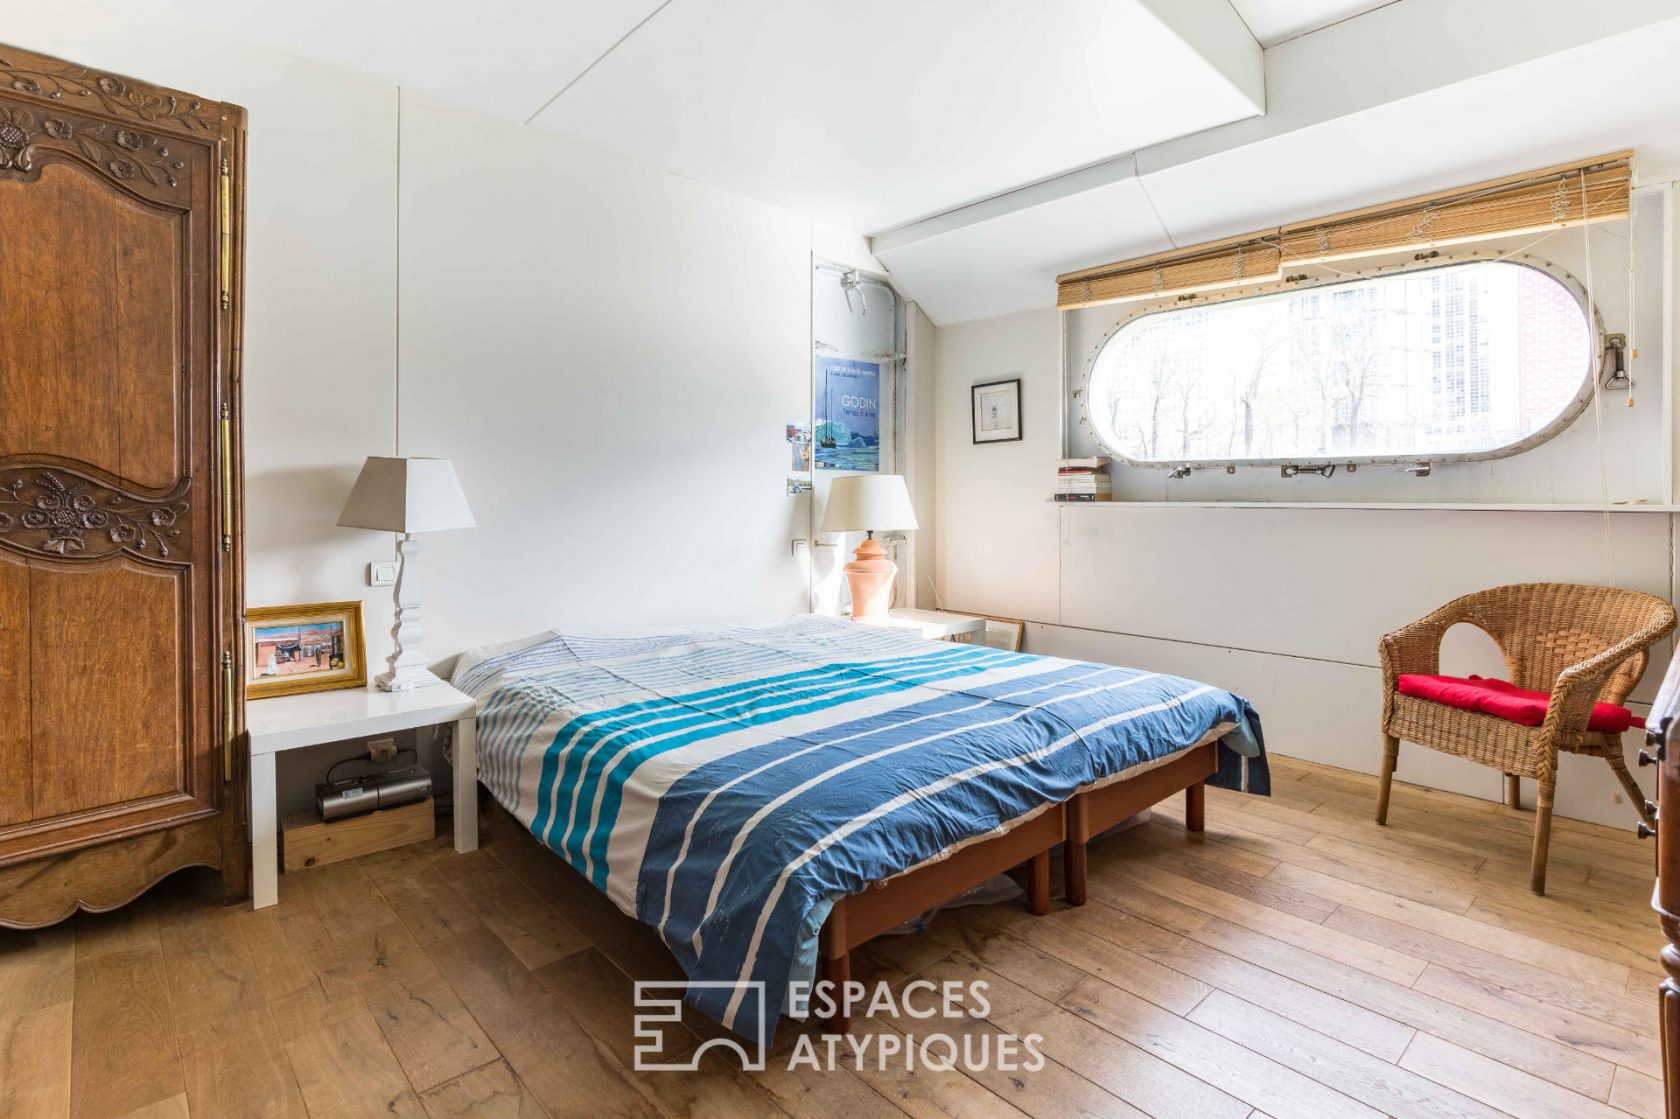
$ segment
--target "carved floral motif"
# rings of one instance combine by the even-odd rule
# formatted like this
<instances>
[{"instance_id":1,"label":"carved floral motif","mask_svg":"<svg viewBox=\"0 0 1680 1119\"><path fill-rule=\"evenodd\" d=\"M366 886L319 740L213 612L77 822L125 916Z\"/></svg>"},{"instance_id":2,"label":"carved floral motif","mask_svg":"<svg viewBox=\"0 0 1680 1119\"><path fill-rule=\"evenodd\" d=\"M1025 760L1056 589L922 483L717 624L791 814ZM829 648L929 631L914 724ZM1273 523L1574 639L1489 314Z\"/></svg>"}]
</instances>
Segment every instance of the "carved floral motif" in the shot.
<instances>
[{"instance_id":1,"label":"carved floral motif","mask_svg":"<svg viewBox=\"0 0 1680 1119\"><path fill-rule=\"evenodd\" d=\"M118 180L141 179L155 187L179 188L179 177L187 163L174 155L162 138L130 128L53 116L40 120L27 108L0 105L0 170L32 171L38 152L34 142L42 136L74 147L97 167Z\"/></svg>"},{"instance_id":2,"label":"carved floral motif","mask_svg":"<svg viewBox=\"0 0 1680 1119\"><path fill-rule=\"evenodd\" d=\"M179 185L176 173L185 167L184 161L174 158L162 140L131 129L121 128L114 129L105 124L87 125L77 128L68 122L55 119L47 123L61 127L64 134L61 138L73 139L84 155L118 179L125 180L138 176L155 186L166 185L173 188Z\"/></svg>"},{"instance_id":3,"label":"carved floral motif","mask_svg":"<svg viewBox=\"0 0 1680 1119\"><path fill-rule=\"evenodd\" d=\"M171 128L191 134L219 132L218 107L168 91L133 83L123 78L41 56L18 56L17 63L0 54L0 87L47 99L85 98L97 101L108 114L129 116L156 127Z\"/></svg>"},{"instance_id":4,"label":"carved floral motif","mask_svg":"<svg viewBox=\"0 0 1680 1119\"><path fill-rule=\"evenodd\" d=\"M26 109L0 105L0 170L29 171L33 165L33 150L31 142L35 121L33 114Z\"/></svg>"},{"instance_id":5,"label":"carved floral motif","mask_svg":"<svg viewBox=\"0 0 1680 1119\"><path fill-rule=\"evenodd\" d=\"M0 485L0 537L59 556L95 555L121 549L164 558L170 556L170 542L180 535L178 523L188 510L188 502L169 499L159 502L141 501L77 477L63 478L52 471L41 471L28 478L20 476ZM98 542L110 545L99 549Z\"/></svg>"}]
</instances>

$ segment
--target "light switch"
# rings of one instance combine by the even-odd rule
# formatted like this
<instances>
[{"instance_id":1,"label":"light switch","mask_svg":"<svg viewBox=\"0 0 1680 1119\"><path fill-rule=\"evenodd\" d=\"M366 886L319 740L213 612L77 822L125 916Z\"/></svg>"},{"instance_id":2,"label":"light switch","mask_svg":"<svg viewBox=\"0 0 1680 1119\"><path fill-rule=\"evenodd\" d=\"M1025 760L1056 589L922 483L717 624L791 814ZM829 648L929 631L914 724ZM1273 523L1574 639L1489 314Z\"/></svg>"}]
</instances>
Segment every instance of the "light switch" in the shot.
<instances>
[{"instance_id":1,"label":"light switch","mask_svg":"<svg viewBox=\"0 0 1680 1119\"><path fill-rule=\"evenodd\" d=\"M369 564L368 577L369 585L376 587L393 585L397 582L398 564L393 562L377 562Z\"/></svg>"}]
</instances>

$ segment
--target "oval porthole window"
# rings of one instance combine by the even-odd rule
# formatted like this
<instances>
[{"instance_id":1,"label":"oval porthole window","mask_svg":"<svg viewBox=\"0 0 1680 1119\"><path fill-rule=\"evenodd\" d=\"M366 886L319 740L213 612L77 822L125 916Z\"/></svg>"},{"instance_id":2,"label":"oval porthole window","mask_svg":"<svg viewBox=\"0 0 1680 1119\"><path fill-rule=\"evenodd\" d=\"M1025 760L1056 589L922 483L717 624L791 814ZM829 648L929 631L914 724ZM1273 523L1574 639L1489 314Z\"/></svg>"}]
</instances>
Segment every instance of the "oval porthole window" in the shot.
<instances>
[{"instance_id":1,"label":"oval porthole window","mask_svg":"<svg viewBox=\"0 0 1680 1119\"><path fill-rule=\"evenodd\" d=\"M1573 283L1537 266L1510 260L1477 260L1386 273L1260 295L1144 313L1124 323L1103 344L1090 366L1084 393L1085 415L1095 436L1111 454L1138 465L1412 462L1470 461L1518 453L1550 437L1579 415L1591 398L1591 336L1585 300Z\"/></svg>"}]
</instances>

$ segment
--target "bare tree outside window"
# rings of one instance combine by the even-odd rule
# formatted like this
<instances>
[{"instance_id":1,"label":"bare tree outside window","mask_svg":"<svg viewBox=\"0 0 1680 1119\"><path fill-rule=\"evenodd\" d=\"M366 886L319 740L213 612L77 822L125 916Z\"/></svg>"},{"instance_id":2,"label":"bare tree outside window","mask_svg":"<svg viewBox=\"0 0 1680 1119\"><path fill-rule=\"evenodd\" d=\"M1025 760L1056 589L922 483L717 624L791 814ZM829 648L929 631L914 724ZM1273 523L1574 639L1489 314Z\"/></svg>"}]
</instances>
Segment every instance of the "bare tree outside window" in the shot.
<instances>
[{"instance_id":1,"label":"bare tree outside window","mask_svg":"<svg viewBox=\"0 0 1680 1119\"><path fill-rule=\"evenodd\" d=\"M1112 454L1140 463L1421 459L1496 453L1543 431L1583 403L1589 367L1590 333L1582 301L1565 283L1539 268L1505 259L1436 266L1140 315L1115 332L1093 361L1086 387L1087 412L1096 436Z\"/></svg>"}]
</instances>

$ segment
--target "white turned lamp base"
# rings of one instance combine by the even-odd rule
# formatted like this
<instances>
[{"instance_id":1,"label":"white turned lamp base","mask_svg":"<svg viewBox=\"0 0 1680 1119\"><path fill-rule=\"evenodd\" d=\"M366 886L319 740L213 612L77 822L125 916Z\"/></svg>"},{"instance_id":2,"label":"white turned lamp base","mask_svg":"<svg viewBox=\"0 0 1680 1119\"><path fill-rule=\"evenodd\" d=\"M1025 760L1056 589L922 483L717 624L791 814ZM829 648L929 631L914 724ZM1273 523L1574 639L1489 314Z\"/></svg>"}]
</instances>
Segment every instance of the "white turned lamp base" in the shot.
<instances>
[{"instance_id":1,"label":"white turned lamp base","mask_svg":"<svg viewBox=\"0 0 1680 1119\"><path fill-rule=\"evenodd\" d=\"M413 534L406 534L400 539L398 547L401 563L398 581L395 588L396 608L396 622L392 630L396 650L387 658L388 669L376 677L375 682L382 690L393 692L413 690L443 683L428 667L428 659L420 647L423 637L420 584L416 564L419 548Z\"/></svg>"},{"instance_id":2,"label":"white turned lamp base","mask_svg":"<svg viewBox=\"0 0 1680 1119\"><path fill-rule=\"evenodd\" d=\"M375 679L377 686L382 690L389 692L397 692L417 689L444 683L442 679L428 669L423 668L416 670L409 670L406 674L400 675L390 669L378 675Z\"/></svg>"}]
</instances>

